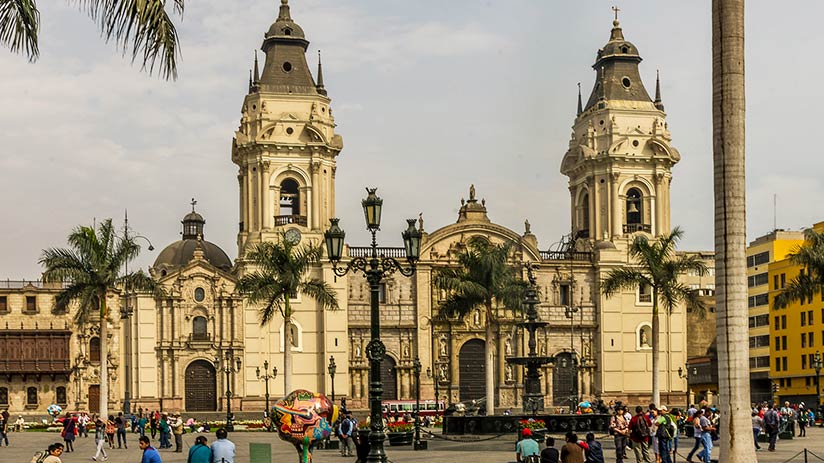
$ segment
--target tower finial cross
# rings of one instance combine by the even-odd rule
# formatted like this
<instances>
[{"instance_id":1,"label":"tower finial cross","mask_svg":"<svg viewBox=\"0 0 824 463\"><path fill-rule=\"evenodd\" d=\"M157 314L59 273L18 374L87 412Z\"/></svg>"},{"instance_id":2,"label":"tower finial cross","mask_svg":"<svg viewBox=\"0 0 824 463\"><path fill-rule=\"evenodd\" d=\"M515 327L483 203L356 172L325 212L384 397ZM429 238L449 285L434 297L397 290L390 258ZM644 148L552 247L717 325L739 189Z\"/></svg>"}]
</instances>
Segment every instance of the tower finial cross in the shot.
<instances>
[{"instance_id":1,"label":"tower finial cross","mask_svg":"<svg viewBox=\"0 0 824 463\"><path fill-rule=\"evenodd\" d=\"M192 212L195 212L195 207L197 203L198 202L194 199L196 198L192 198L191 203L190 203L192 207Z\"/></svg>"},{"instance_id":2,"label":"tower finial cross","mask_svg":"<svg viewBox=\"0 0 824 463\"><path fill-rule=\"evenodd\" d=\"M618 15L621 10L616 6L614 6L610 9L612 9L615 15L615 21L618 21Z\"/></svg>"}]
</instances>

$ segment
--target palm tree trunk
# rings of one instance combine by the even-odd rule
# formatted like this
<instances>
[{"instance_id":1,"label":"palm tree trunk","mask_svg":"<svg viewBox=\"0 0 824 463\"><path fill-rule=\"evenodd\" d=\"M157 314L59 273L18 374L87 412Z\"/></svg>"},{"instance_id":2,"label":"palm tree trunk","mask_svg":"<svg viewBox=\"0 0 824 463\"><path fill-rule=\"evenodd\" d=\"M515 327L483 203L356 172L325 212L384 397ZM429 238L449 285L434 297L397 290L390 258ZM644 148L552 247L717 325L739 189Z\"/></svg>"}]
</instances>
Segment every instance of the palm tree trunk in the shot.
<instances>
[{"instance_id":1,"label":"palm tree trunk","mask_svg":"<svg viewBox=\"0 0 824 463\"><path fill-rule=\"evenodd\" d=\"M108 379L108 332L106 292L104 291L100 298L100 355L100 372L99 376L100 380L99 391L99 415L105 419L108 415L108 398L109 394Z\"/></svg>"},{"instance_id":2,"label":"palm tree trunk","mask_svg":"<svg viewBox=\"0 0 824 463\"><path fill-rule=\"evenodd\" d=\"M657 406L661 406L660 397L660 363L659 359L660 355L660 321L658 303L657 292L654 287L653 290L652 337L651 335L652 349L652 402Z\"/></svg>"},{"instance_id":3,"label":"palm tree trunk","mask_svg":"<svg viewBox=\"0 0 824 463\"><path fill-rule=\"evenodd\" d=\"M491 306L487 305L486 341L486 359L485 363L486 383L485 389L487 402L486 405L487 414L494 414L495 404L495 377L494 373L495 359L495 350L496 346L495 339L495 332L493 328L493 319Z\"/></svg>"},{"instance_id":4,"label":"palm tree trunk","mask_svg":"<svg viewBox=\"0 0 824 463\"><path fill-rule=\"evenodd\" d=\"M739 463L756 461L750 428L748 346L748 318L745 255L746 247L745 174L745 98L744 63L744 0L712 0L713 130L715 212L716 316L721 429L719 433L721 452L720 461Z\"/></svg>"},{"instance_id":5,"label":"palm tree trunk","mask_svg":"<svg viewBox=\"0 0 824 463\"><path fill-rule=\"evenodd\" d=\"M284 310L284 356L283 367L284 371L283 375L284 379L284 396L289 394L292 390L292 370L291 365L292 361L291 354L292 341L291 330L291 317L292 313L288 293L285 297L286 300Z\"/></svg>"}]
</instances>

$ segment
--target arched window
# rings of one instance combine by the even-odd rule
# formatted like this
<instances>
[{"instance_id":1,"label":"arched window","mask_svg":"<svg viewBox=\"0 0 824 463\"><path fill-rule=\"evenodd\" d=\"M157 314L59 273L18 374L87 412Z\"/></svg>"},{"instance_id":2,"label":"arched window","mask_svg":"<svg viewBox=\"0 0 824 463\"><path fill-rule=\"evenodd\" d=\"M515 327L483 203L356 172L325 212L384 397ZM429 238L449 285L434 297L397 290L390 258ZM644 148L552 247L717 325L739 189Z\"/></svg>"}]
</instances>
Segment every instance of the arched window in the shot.
<instances>
[{"instance_id":1,"label":"arched window","mask_svg":"<svg viewBox=\"0 0 824 463\"><path fill-rule=\"evenodd\" d=\"M194 340L208 340L207 319L202 316L198 316L193 319L192 338Z\"/></svg>"},{"instance_id":2,"label":"arched window","mask_svg":"<svg viewBox=\"0 0 824 463\"><path fill-rule=\"evenodd\" d=\"M299 186L297 181L291 178L287 178L280 184L280 216L300 216L300 209Z\"/></svg>"},{"instance_id":3,"label":"arched window","mask_svg":"<svg viewBox=\"0 0 824 463\"><path fill-rule=\"evenodd\" d=\"M632 188L627 192L626 207L626 221L627 225L639 225L644 223L643 218L643 200L642 193L636 188ZM638 230L629 230L633 232Z\"/></svg>"},{"instance_id":4,"label":"arched window","mask_svg":"<svg viewBox=\"0 0 824 463\"><path fill-rule=\"evenodd\" d=\"M97 337L92 337L89 342L89 357L90 361L95 362L100 362L101 356L101 352L100 339Z\"/></svg>"},{"instance_id":5,"label":"arched window","mask_svg":"<svg viewBox=\"0 0 824 463\"><path fill-rule=\"evenodd\" d=\"M590 219L589 200L589 196L586 192L582 197L580 205L581 211L581 219L579 225L579 237L585 238L589 238Z\"/></svg>"},{"instance_id":6,"label":"arched window","mask_svg":"<svg viewBox=\"0 0 824 463\"><path fill-rule=\"evenodd\" d=\"M56 389L56 403L64 406L67 404L67 400L66 387L60 386L59 385Z\"/></svg>"},{"instance_id":7,"label":"arched window","mask_svg":"<svg viewBox=\"0 0 824 463\"><path fill-rule=\"evenodd\" d=\"M0 405L8 405L9 403L8 388L6 387L0 387Z\"/></svg>"},{"instance_id":8,"label":"arched window","mask_svg":"<svg viewBox=\"0 0 824 463\"><path fill-rule=\"evenodd\" d=\"M27 401L27 405L37 405L38 403L38 392L36 387L29 387L28 386L26 395Z\"/></svg>"}]
</instances>

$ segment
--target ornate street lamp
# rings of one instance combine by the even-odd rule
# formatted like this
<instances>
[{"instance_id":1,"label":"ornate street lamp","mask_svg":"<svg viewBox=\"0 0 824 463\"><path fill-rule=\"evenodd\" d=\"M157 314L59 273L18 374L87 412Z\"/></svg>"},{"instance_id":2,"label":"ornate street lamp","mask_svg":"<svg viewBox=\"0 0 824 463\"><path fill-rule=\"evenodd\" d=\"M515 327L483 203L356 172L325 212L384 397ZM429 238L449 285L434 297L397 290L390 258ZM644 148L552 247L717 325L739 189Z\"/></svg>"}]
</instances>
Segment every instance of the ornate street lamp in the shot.
<instances>
[{"instance_id":1,"label":"ornate street lamp","mask_svg":"<svg viewBox=\"0 0 824 463\"><path fill-rule=\"evenodd\" d=\"M369 257L359 257L352 259L343 269L337 266L342 257L345 233L338 225L340 219L334 218L330 219L330 228L325 232L324 237L329 259L332 263L335 275L344 276L350 271L360 271L365 275L370 287L370 341L367 346L366 353L370 363L369 379L370 423L370 451L366 461L370 463L385 463L388 459L384 449L385 433L383 426L381 403L382 394L381 365L386 349L380 338L379 288L383 278L397 271L410 278L414 273L420 250L421 232L415 228L416 219L408 219L408 228L402 233L408 266L406 269L397 259L378 255L376 233L380 228L380 222L383 200L375 195L376 188L367 188L368 196L362 202L367 229L372 234L371 251Z\"/></svg>"},{"instance_id":2,"label":"ornate street lamp","mask_svg":"<svg viewBox=\"0 0 824 463\"><path fill-rule=\"evenodd\" d=\"M131 323L125 323L126 332L123 337L128 341L125 358L124 371L125 376L124 381L124 393L123 410L125 414L131 413L130 391L131 381L131 358L133 354L131 347L133 344L132 340ZM120 309L120 316L121 320L128 320L135 311L130 305L131 292L127 281L123 289L124 302ZM148 245L148 250L152 252L155 248L147 237L137 234L132 235L128 232L130 230L127 213L124 217L124 228L122 237L115 235L118 239L125 241L141 239L145 240ZM124 274L128 276L128 259L124 264Z\"/></svg>"},{"instance_id":3,"label":"ornate street lamp","mask_svg":"<svg viewBox=\"0 0 824 463\"><path fill-rule=\"evenodd\" d=\"M231 400L230 375L241 371L241 359L237 356L232 364L232 352L227 350L223 359L223 367L220 366L221 360L219 356L214 359L214 364L217 370L222 370L226 376L226 390L225 394L226 398L226 407L227 411L226 416L226 426L225 428L227 432L233 432L234 430L232 422L233 420L233 416L231 412Z\"/></svg>"},{"instance_id":4,"label":"ornate street lamp","mask_svg":"<svg viewBox=\"0 0 824 463\"><path fill-rule=\"evenodd\" d=\"M685 379L687 384L685 396L685 410L689 407L690 383L689 372L681 367L679 367L677 371L679 378Z\"/></svg>"},{"instance_id":5,"label":"ornate street lamp","mask_svg":"<svg viewBox=\"0 0 824 463\"><path fill-rule=\"evenodd\" d=\"M259 380L263 380L265 383L265 408L264 417L268 419L270 410L269 405L269 399L270 397L268 384L270 379L274 380L277 376L278 371L276 365L272 369L270 374L268 360L264 360L264 373L265 374L261 375L260 367L256 367L256 376ZM267 429L271 431L271 421Z\"/></svg>"},{"instance_id":6,"label":"ornate street lamp","mask_svg":"<svg viewBox=\"0 0 824 463\"><path fill-rule=\"evenodd\" d=\"M414 449L417 450L425 449L426 447L421 445L420 434L420 384L421 364L419 358L416 356L413 362L413 373L415 377L416 393L416 404L414 416L415 435L414 438Z\"/></svg>"},{"instance_id":7,"label":"ornate street lamp","mask_svg":"<svg viewBox=\"0 0 824 463\"><path fill-rule=\"evenodd\" d=\"M823 366L822 361L822 356L818 350L814 355L812 365L816 373L817 400L815 413L818 414L819 410L821 406L821 400L820 377L820 372Z\"/></svg>"},{"instance_id":8,"label":"ornate street lamp","mask_svg":"<svg viewBox=\"0 0 824 463\"><path fill-rule=\"evenodd\" d=\"M335 384L334 380L336 372L336 366L334 356L330 356L328 368L328 372L330 376L331 380L331 395L332 403L335 404Z\"/></svg>"}]
</instances>

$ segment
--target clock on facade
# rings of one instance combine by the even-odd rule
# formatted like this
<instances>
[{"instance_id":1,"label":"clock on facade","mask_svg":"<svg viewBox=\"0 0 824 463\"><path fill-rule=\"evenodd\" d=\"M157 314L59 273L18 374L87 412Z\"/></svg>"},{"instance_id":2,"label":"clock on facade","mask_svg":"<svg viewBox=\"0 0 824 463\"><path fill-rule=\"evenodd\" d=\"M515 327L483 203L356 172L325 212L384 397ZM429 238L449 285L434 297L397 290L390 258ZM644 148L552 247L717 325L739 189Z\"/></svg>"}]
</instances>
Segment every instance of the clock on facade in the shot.
<instances>
[{"instance_id":1,"label":"clock on facade","mask_svg":"<svg viewBox=\"0 0 824 463\"><path fill-rule=\"evenodd\" d=\"M285 239L293 244L298 244L301 239L301 233L298 229L294 228L289 228L285 233Z\"/></svg>"}]
</instances>

